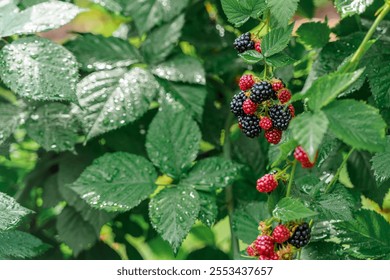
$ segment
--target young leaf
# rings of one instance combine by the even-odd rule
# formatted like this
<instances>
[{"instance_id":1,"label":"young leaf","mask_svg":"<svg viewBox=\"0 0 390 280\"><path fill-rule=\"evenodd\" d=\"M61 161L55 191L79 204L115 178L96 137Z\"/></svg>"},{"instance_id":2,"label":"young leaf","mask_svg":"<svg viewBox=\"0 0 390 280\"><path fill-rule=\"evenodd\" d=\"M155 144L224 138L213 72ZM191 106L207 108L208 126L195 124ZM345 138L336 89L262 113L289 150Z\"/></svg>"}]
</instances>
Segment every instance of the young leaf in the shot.
<instances>
[{"instance_id":1,"label":"young leaf","mask_svg":"<svg viewBox=\"0 0 390 280\"><path fill-rule=\"evenodd\" d=\"M390 259L390 224L380 215L372 211L366 210L361 210L356 215L354 220L337 223L336 225L340 230L337 235L343 245L348 245L347 250L354 257L362 259Z\"/></svg>"},{"instance_id":2,"label":"young leaf","mask_svg":"<svg viewBox=\"0 0 390 280\"><path fill-rule=\"evenodd\" d=\"M32 235L24 232L14 230L8 231L0 231L0 259L4 260L9 259L29 259L39 255L45 252L49 247L40 240Z\"/></svg>"},{"instance_id":3,"label":"young leaf","mask_svg":"<svg viewBox=\"0 0 390 280\"><path fill-rule=\"evenodd\" d=\"M322 111L319 111L315 113L307 112L302 114L293 119L290 125L294 139L299 143L308 154L310 159L314 161L316 154L328 127L328 120L326 116Z\"/></svg>"},{"instance_id":4,"label":"young leaf","mask_svg":"<svg viewBox=\"0 0 390 280\"><path fill-rule=\"evenodd\" d=\"M278 203L273 211L273 216L280 219L285 222L295 220L302 219L310 217L317 215L317 213L308 208L301 203L299 199L288 197L284 197L286 198L281 199Z\"/></svg>"},{"instance_id":5,"label":"young leaf","mask_svg":"<svg viewBox=\"0 0 390 280\"><path fill-rule=\"evenodd\" d=\"M136 206L154 192L155 187L154 182L157 177L156 171L150 162L139 156L134 155L121 152L111 154L107 154L95 160L81 175L76 181L68 186L81 196L90 206L108 211L124 212L129 210Z\"/></svg>"},{"instance_id":6,"label":"young leaf","mask_svg":"<svg viewBox=\"0 0 390 280\"><path fill-rule=\"evenodd\" d=\"M212 157L210 158L204 159L197 162L194 167L190 170L188 176L181 180L181 184L191 186L197 189L197 190L210 191L214 190L218 188L223 188L233 183L239 173L239 171L241 166L231 161L218 157Z\"/></svg>"},{"instance_id":7,"label":"young leaf","mask_svg":"<svg viewBox=\"0 0 390 280\"><path fill-rule=\"evenodd\" d=\"M282 51L286 48L290 40L290 38L293 28L293 24L291 24L291 25L285 28L277 28L272 30L266 35L264 37L261 44L262 52L262 53L265 57L269 57Z\"/></svg>"},{"instance_id":8,"label":"young leaf","mask_svg":"<svg viewBox=\"0 0 390 280\"><path fill-rule=\"evenodd\" d=\"M0 193L0 231L10 229L14 227L20 222L23 217L31 213L32 213L32 211L23 207L13 198L1 192Z\"/></svg>"},{"instance_id":9,"label":"young leaf","mask_svg":"<svg viewBox=\"0 0 390 280\"><path fill-rule=\"evenodd\" d=\"M165 189L160 192L150 201L149 208L149 214L152 225L161 235L164 240L168 241L176 253L183 240L190 230L198 215L200 208L200 200L197 192L192 187L177 186L179 187Z\"/></svg>"},{"instance_id":10,"label":"young leaf","mask_svg":"<svg viewBox=\"0 0 390 280\"><path fill-rule=\"evenodd\" d=\"M120 3L123 8L123 12L126 16L130 16L133 18L140 35L151 30L154 27L172 20L182 12L182 10L186 8L189 3L189 0L182 0L178 1L172 0L155 0L137 1L133 1L121 0Z\"/></svg>"},{"instance_id":11,"label":"young leaf","mask_svg":"<svg viewBox=\"0 0 390 280\"><path fill-rule=\"evenodd\" d=\"M246 62L250 64L254 64L259 62L263 60L264 60L264 56L260 53L256 51L252 50L250 50L240 54L238 55Z\"/></svg>"},{"instance_id":12,"label":"young leaf","mask_svg":"<svg viewBox=\"0 0 390 280\"><path fill-rule=\"evenodd\" d=\"M267 202L252 202L240 207L234 211L233 216L233 229L239 239L248 244L250 244L256 239L259 234L258 226L260 221L264 220L270 217L267 208Z\"/></svg>"},{"instance_id":13,"label":"young leaf","mask_svg":"<svg viewBox=\"0 0 390 280\"><path fill-rule=\"evenodd\" d=\"M356 14L363 14L366 9L369 6L375 1L373 0L335 0L335 5L342 17L345 17L350 16Z\"/></svg>"},{"instance_id":14,"label":"young leaf","mask_svg":"<svg viewBox=\"0 0 390 280\"><path fill-rule=\"evenodd\" d=\"M52 150L57 152L69 150L74 150L74 146L78 140L79 125L76 117L70 114L70 106L59 103L48 103L38 108L30 117L26 124L26 128L28 135L45 149L48 151Z\"/></svg>"},{"instance_id":15,"label":"young leaf","mask_svg":"<svg viewBox=\"0 0 390 280\"><path fill-rule=\"evenodd\" d=\"M81 65L81 69L87 72L90 72L102 70L109 70L120 67L126 67L136 63L142 62L142 58L137 49L126 41L118 38L112 37L107 38L100 35L85 34L66 44L65 47L73 53Z\"/></svg>"},{"instance_id":16,"label":"young leaf","mask_svg":"<svg viewBox=\"0 0 390 280\"><path fill-rule=\"evenodd\" d=\"M287 66L292 64L295 63L296 60L292 58L288 55L285 53L282 52L271 56L266 59L266 62L272 66L276 68Z\"/></svg>"},{"instance_id":17,"label":"young leaf","mask_svg":"<svg viewBox=\"0 0 390 280\"><path fill-rule=\"evenodd\" d=\"M157 114L151 123L147 134L146 147L149 157L155 165L159 167L163 173L178 179L182 173L190 166L197 156L199 145L201 138L201 134L196 122L192 120L190 115L184 111L177 111L169 106L166 106Z\"/></svg>"},{"instance_id":18,"label":"young leaf","mask_svg":"<svg viewBox=\"0 0 390 280\"><path fill-rule=\"evenodd\" d=\"M248 20L252 17L253 18L257 18L265 11L266 7L266 0L221 0L222 7L229 21L237 27L241 26Z\"/></svg>"},{"instance_id":19,"label":"young leaf","mask_svg":"<svg viewBox=\"0 0 390 280\"><path fill-rule=\"evenodd\" d=\"M316 80L311 86L304 94L303 96L298 95L293 99L299 99L305 97L309 97L309 107L314 110L317 111L323 107L330 103L337 98L337 96L345 90L358 79L363 72L363 70L359 70L352 73L339 74L338 72L326 75Z\"/></svg>"},{"instance_id":20,"label":"young leaf","mask_svg":"<svg viewBox=\"0 0 390 280\"><path fill-rule=\"evenodd\" d=\"M0 16L0 37L15 35L36 33L55 29L68 23L83 10L73 4L56 1L48 1L50 2L40 3L22 11L15 9L10 10L7 14Z\"/></svg>"},{"instance_id":21,"label":"young leaf","mask_svg":"<svg viewBox=\"0 0 390 280\"><path fill-rule=\"evenodd\" d=\"M371 161L372 163L372 168L374 172L377 181L379 182L383 182L389 179L390 179L390 136L387 136L387 143L385 147L385 151L384 152L376 153L373 157Z\"/></svg>"},{"instance_id":22,"label":"young leaf","mask_svg":"<svg viewBox=\"0 0 390 280\"><path fill-rule=\"evenodd\" d=\"M327 24L326 23L316 22L308 22L310 23L305 23L301 25L297 31L297 34L302 42L306 45L312 48L320 48L324 46L328 43L330 36L331 31Z\"/></svg>"},{"instance_id":23,"label":"young leaf","mask_svg":"<svg viewBox=\"0 0 390 280\"><path fill-rule=\"evenodd\" d=\"M216 200L216 195L212 193L208 193L199 191L198 193L200 201L200 209L199 213L198 218L202 223L209 227L210 227L214 224L218 214L218 208Z\"/></svg>"},{"instance_id":24,"label":"young leaf","mask_svg":"<svg viewBox=\"0 0 390 280\"><path fill-rule=\"evenodd\" d=\"M72 112L77 115L82 123L88 139L118 128L123 126L139 118L148 110L150 103L156 95L159 87L157 82L151 73L146 70L139 68L133 68L129 70L121 68L97 72L91 74L87 76L78 84L77 93L78 98L81 108L75 107Z\"/></svg>"},{"instance_id":25,"label":"young leaf","mask_svg":"<svg viewBox=\"0 0 390 280\"><path fill-rule=\"evenodd\" d=\"M143 54L146 61L151 64L157 64L164 60L172 51L175 46L178 42L181 35L181 30L184 24L185 20L183 14L173 21L158 28L152 31L148 36L142 45L141 50Z\"/></svg>"},{"instance_id":26,"label":"young leaf","mask_svg":"<svg viewBox=\"0 0 390 280\"><path fill-rule=\"evenodd\" d=\"M352 100L343 100L332 103L323 110L328 117L330 130L341 140L355 148L375 152L382 151L385 143L385 131L386 125L376 108L370 106L358 101Z\"/></svg>"},{"instance_id":27,"label":"young leaf","mask_svg":"<svg viewBox=\"0 0 390 280\"><path fill-rule=\"evenodd\" d=\"M4 143L5 140L15 131L19 124L20 120L21 117L19 108L13 105L5 103L0 103L0 144Z\"/></svg>"},{"instance_id":28,"label":"young leaf","mask_svg":"<svg viewBox=\"0 0 390 280\"><path fill-rule=\"evenodd\" d=\"M276 19L281 27L283 27L287 26L289 21L292 17L297 9L299 0L286 0L282 1L278 0L268 0L267 2L272 14Z\"/></svg>"},{"instance_id":29,"label":"young leaf","mask_svg":"<svg viewBox=\"0 0 390 280\"><path fill-rule=\"evenodd\" d=\"M78 80L78 73L77 62L73 55L63 47L54 43L50 40L38 37L26 37L15 41L11 44L5 46L0 53L0 77L9 88L22 97L38 100L50 100L52 101L59 100L76 101L76 83Z\"/></svg>"},{"instance_id":30,"label":"young leaf","mask_svg":"<svg viewBox=\"0 0 390 280\"><path fill-rule=\"evenodd\" d=\"M153 67L152 68L152 73L160 78L175 82L181 82L205 85L206 81L204 69L200 61L192 57L180 55ZM188 70L191 69L191 71Z\"/></svg>"}]
</instances>

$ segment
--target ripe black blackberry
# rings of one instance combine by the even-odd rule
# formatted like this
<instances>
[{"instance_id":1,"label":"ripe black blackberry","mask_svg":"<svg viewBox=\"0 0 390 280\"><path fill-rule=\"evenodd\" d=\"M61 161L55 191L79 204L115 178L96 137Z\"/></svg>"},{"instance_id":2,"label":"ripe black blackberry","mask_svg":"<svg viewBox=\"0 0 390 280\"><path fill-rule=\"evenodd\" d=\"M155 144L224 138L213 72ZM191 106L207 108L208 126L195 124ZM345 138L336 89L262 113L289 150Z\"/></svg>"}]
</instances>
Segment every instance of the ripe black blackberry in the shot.
<instances>
[{"instance_id":1,"label":"ripe black blackberry","mask_svg":"<svg viewBox=\"0 0 390 280\"><path fill-rule=\"evenodd\" d=\"M299 248L303 247L309 243L311 235L311 230L308 224L307 223L303 223L295 229L295 230L288 242L297 248Z\"/></svg>"},{"instance_id":2,"label":"ripe black blackberry","mask_svg":"<svg viewBox=\"0 0 390 280\"><path fill-rule=\"evenodd\" d=\"M240 92L234 95L230 104L231 111L236 117L241 116L245 115L245 114L242 107L244 102L247 98L244 91L240 91Z\"/></svg>"},{"instance_id":3,"label":"ripe black blackberry","mask_svg":"<svg viewBox=\"0 0 390 280\"><path fill-rule=\"evenodd\" d=\"M250 98L253 102L258 103L262 103L260 102L266 101L270 99L274 96L275 96L275 92L273 91L272 86L269 82L263 81L253 85L251 92Z\"/></svg>"},{"instance_id":4,"label":"ripe black blackberry","mask_svg":"<svg viewBox=\"0 0 390 280\"><path fill-rule=\"evenodd\" d=\"M248 50L252 50L255 48L255 44L254 41L251 40L251 35L248 31L237 38L236 38L233 44L234 48L240 53L242 53Z\"/></svg>"},{"instance_id":5,"label":"ripe black blackberry","mask_svg":"<svg viewBox=\"0 0 390 280\"><path fill-rule=\"evenodd\" d=\"M243 116L240 116L239 118L239 122L241 126L242 130L247 137L253 138L259 136L261 129L259 126L259 120L257 116L253 115L247 115Z\"/></svg>"},{"instance_id":6,"label":"ripe black blackberry","mask_svg":"<svg viewBox=\"0 0 390 280\"><path fill-rule=\"evenodd\" d=\"M281 105L275 105L270 108L269 113L271 119L273 124L273 127L283 131L287 129L292 118L290 110Z\"/></svg>"}]
</instances>

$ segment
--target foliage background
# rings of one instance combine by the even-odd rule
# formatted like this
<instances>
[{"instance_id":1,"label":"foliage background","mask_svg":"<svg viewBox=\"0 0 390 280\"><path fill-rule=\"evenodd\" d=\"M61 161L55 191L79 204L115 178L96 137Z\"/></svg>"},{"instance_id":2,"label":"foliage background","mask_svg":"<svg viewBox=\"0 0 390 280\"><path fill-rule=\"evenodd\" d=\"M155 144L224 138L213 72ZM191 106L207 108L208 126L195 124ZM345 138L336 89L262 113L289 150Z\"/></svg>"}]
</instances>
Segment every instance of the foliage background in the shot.
<instances>
[{"instance_id":1,"label":"foliage background","mask_svg":"<svg viewBox=\"0 0 390 280\"><path fill-rule=\"evenodd\" d=\"M18 5L20 11L14 15L0 5L0 48L0 152L0 218L0 259L40 258L45 259L218 259L246 258L240 252L258 235L257 225L260 220L269 217L283 194L283 186L270 196L259 194L254 187L256 179L283 161L296 143L288 133L281 145L270 147L263 138L251 140L242 135L229 110L230 98L238 91L237 80L245 71L263 72L263 64L246 64L231 46L238 34L256 28L258 21L251 18L238 28L228 22L219 0L167 1L176 4L163 10L157 1L147 1L139 7L136 1L114 0L74 1L75 6L56 6L61 24L55 25L56 20L48 19L48 26L18 25L15 18L30 20L28 10L44 1L35 0L15 1L3 0L2 4ZM311 209L318 213L311 244L304 250L301 259L319 259L390 258L389 137L385 149L371 149L384 129L390 122L389 15L374 35L380 38L361 61L366 71L343 95L376 106L382 118L377 122L358 115L352 132L367 139L347 158L349 147L330 132L318 143L320 150L317 167L313 171L297 170L294 196L305 202L303 216ZM336 25L334 11L330 20L331 30L324 24L302 25L283 52L291 59L276 66L274 75L283 79L294 93L301 92L319 77L334 71L359 45L374 19L374 13L384 2L375 0L362 14L345 17ZM304 18L312 19L321 7L334 6L327 1L289 1L289 13L302 23ZM348 164L341 169L337 190L326 196L319 195L323 183L336 173L344 158ZM143 181L144 189L128 188L128 182ZM306 109L300 101L293 104L299 114ZM335 1L339 9L352 1ZM320 38L313 34L314 26L322 30ZM280 13L273 23L289 16ZM184 210L177 205L175 201L183 201Z\"/></svg>"}]
</instances>

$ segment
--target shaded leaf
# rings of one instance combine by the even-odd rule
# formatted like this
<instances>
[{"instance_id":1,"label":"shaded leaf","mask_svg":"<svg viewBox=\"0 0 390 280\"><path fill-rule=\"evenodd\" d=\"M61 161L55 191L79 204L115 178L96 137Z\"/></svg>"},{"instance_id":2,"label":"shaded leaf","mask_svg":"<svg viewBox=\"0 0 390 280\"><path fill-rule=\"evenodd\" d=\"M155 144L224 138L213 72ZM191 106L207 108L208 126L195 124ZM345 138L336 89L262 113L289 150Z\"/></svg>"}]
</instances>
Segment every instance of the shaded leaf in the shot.
<instances>
[{"instance_id":1,"label":"shaded leaf","mask_svg":"<svg viewBox=\"0 0 390 280\"><path fill-rule=\"evenodd\" d=\"M384 152L376 153L371 160L372 164L372 168L374 172L377 181L379 182L383 182L389 179L390 179L390 136L387 136L387 143Z\"/></svg>"},{"instance_id":2,"label":"shaded leaf","mask_svg":"<svg viewBox=\"0 0 390 280\"><path fill-rule=\"evenodd\" d=\"M45 244L40 240L32 235L24 232L11 230L12 231L0 231L0 259L6 260L7 259L30 259L41 254L47 250L49 246Z\"/></svg>"},{"instance_id":3,"label":"shaded leaf","mask_svg":"<svg viewBox=\"0 0 390 280\"><path fill-rule=\"evenodd\" d=\"M7 230L12 228L16 226L21 220L23 217L31 213L32 213L32 211L23 207L13 198L1 192L0 193L0 232L3 230Z\"/></svg>"},{"instance_id":4,"label":"shaded leaf","mask_svg":"<svg viewBox=\"0 0 390 280\"><path fill-rule=\"evenodd\" d=\"M200 208L199 215L198 217L201 222L207 226L210 227L215 223L218 213L218 208L215 194L211 193L208 193L199 191L198 193L200 201Z\"/></svg>"},{"instance_id":5,"label":"shaded leaf","mask_svg":"<svg viewBox=\"0 0 390 280\"><path fill-rule=\"evenodd\" d=\"M0 103L0 144L4 143L7 138L11 136L11 134L15 131L19 124L20 120L21 117L19 108L13 105L5 103Z\"/></svg>"}]
</instances>

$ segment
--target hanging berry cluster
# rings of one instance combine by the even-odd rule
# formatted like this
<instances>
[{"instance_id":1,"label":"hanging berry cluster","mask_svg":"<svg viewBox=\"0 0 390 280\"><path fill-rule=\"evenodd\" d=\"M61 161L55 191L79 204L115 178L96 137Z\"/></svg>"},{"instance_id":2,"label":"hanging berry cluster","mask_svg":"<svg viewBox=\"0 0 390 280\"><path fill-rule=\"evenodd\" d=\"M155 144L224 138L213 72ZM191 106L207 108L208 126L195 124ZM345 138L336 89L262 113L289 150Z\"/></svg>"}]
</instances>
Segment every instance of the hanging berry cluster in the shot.
<instances>
[{"instance_id":1,"label":"hanging berry cluster","mask_svg":"<svg viewBox=\"0 0 390 280\"><path fill-rule=\"evenodd\" d=\"M246 253L251 257L256 257L261 260L290 260L294 258L299 249L305 246L309 243L311 235L311 230L309 224L305 222L290 222L286 224L280 224L273 228L268 223L264 221L259 224L260 235L247 247Z\"/></svg>"}]
</instances>

